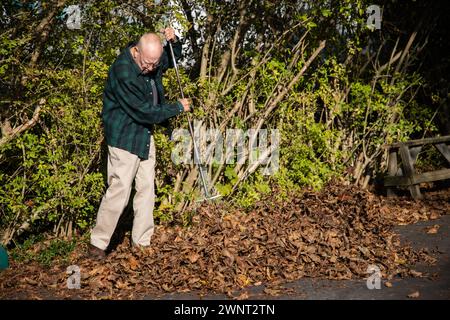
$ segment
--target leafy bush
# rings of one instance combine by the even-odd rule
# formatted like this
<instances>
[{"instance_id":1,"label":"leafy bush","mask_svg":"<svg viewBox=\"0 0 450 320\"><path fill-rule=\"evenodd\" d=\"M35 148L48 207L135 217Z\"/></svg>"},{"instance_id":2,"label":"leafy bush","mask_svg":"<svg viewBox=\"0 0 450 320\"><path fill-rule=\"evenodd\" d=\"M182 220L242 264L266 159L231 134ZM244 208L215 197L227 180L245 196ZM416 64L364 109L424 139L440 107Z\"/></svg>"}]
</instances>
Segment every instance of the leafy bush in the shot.
<instances>
[{"instance_id":1,"label":"leafy bush","mask_svg":"<svg viewBox=\"0 0 450 320\"><path fill-rule=\"evenodd\" d=\"M105 146L101 123L102 93L108 69L121 49L147 31L156 31L165 24L161 15L171 11L181 26L180 36L184 39L185 57L180 73L185 94L193 99L195 108L192 118L202 120L207 128L234 129L278 129L281 135L279 171L271 176L265 176L248 162L241 164L209 163L207 168L216 189L229 201L248 207L275 188L281 194L308 186L318 189L333 177L340 176L349 182L365 186L375 171L383 172L386 155L381 145L407 138L420 132L433 133L433 110L415 97L425 83L416 67L416 58L423 42L408 48L408 39L391 32L370 32L366 26L366 9L371 3L365 0L333 2L325 1L292 2L230 1L194 1L189 11L178 1L155 6L150 1L137 5L109 0L82 3L82 29L72 31L65 26L64 6L73 2L40 3L30 6L20 1L5 1L1 4L0 69L1 82L0 119L2 134L0 141L0 227L3 242L8 243L26 231L35 234L51 230L56 235L70 235L73 231L84 233L92 226L105 186ZM175 165L171 160L172 143L159 127L155 137L157 152L157 201L154 216L160 221L172 221L181 212L185 213L181 220L188 221L191 212L188 205L200 195L198 174L194 165ZM163 80L168 100L176 100L180 95L174 70L169 70ZM186 116L172 120L172 128L187 128ZM399 50L408 50L404 58L394 58ZM12 134L25 123L27 129Z\"/></svg>"}]
</instances>

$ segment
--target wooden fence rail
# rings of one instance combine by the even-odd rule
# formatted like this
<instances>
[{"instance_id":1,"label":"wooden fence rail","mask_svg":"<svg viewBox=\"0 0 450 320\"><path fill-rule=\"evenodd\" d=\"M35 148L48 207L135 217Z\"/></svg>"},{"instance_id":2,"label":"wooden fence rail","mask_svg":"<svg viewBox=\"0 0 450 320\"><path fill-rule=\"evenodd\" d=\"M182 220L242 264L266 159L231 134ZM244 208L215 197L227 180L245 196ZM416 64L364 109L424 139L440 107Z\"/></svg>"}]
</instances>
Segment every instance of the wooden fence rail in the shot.
<instances>
[{"instance_id":1,"label":"wooden fence rail","mask_svg":"<svg viewBox=\"0 0 450 320\"><path fill-rule=\"evenodd\" d=\"M450 136L437 137L390 144L385 146L388 150L389 154L388 161L388 174L384 179L384 185L387 189L388 196L394 195L393 187L400 186L407 186L411 194L414 199L421 199L422 197L419 186L420 183L437 181L441 180L450 179L450 169L443 169L417 174L415 167L419 153L425 145L433 145L445 158L450 165ZM401 161L401 166L399 166L398 159L398 155L400 155Z\"/></svg>"}]
</instances>

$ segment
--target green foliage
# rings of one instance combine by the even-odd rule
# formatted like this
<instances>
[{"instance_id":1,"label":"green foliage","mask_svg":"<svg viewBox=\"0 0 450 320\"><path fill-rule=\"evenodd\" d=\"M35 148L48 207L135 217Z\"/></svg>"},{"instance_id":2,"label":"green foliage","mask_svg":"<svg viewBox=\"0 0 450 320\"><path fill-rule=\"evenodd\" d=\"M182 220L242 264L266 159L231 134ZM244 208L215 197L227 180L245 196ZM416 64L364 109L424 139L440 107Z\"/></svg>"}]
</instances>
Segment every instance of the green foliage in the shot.
<instances>
[{"instance_id":1,"label":"green foliage","mask_svg":"<svg viewBox=\"0 0 450 320\"><path fill-rule=\"evenodd\" d=\"M236 194L234 198L234 203L238 206L245 208L249 208L257 201L262 199L263 197L271 192L271 189L268 180L264 178L264 176L257 172L253 175L240 186L239 190Z\"/></svg>"},{"instance_id":2,"label":"green foliage","mask_svg":"<svg viewBox=\"0 0 450 320\"><path fill-rule=\"evenodd\" d=\"M65 263L69 260L70 253L75 249L77 242L75 239L70 240L54 239L45 240L43 236L31 236L21 244L11 250L11 258L17 262L28 263L36 262L44 266L50 266L57 261Z\"/></svg>"},{"instance_id":3,"label":"green foliage","mask_svg":"<svg viewBox=\"0 0 450 320\"><path fill-rule=\"evenodd\" d=\"M40 72L33 88L36 92L48 92L46 105L42 112L40 126L28 131L8 145L3 151L6 156L6 166L13 175L1 175L0 182L4 187L0 192L0 205L2 213L2 224L31 222L37 227L60 222L69 223L82 229L89 227L92 222L97 205L103 190L103 176L93 165L98 164L102 139L99 114L102 107L98 98L92 103L85 100L83 90L89 90L91 99L102 95L97 81L104 81L105 64L92 63L87 66L85 78L79 75L76 70L56 72ZM58 91L51 90L58 83Z\"/></svg>"},{"instance_id":4,"label":"green foliage","mask_svg":"<svg viewBox=\"0 0 450 320\"><path fill-rule=\"evenodd\" d=\"M425 145L422 149L417 158L415 165L415 169L419 172L424 172L442 169L447 168L448 163L444 156L433 146L429 145Z\"/></svg>"},{"instance_id":5,"label":"green foliage","mask_svg":"<svg viewBox=\"0 0 450 320\"><path fill-rule=\"evenodd\" d=\"M286 122L282 131L282 141L280 159L280 167L285 168L278 176L280 180L281 185L288 188L293 184L303 186L311 186L316 189L320 189L332 177L339 173L341 158L339 151L333 149L334 146L332 142L337 138L338 132L326 128L324 124L314 122L311 118L314 114L306 114L302 111L293 110L289 111L282 111L286 118ZM282 173L286 177L281 177Z\"/></svg>"},{"instance_id":6,"label":"green foliage","mask_svg":"<svg viewBox=\"0 0 450 320\"><path fill-rule=\"evenodd\" d=\"M381 50L375 62L367 59L379 49L371 46L381 40L365 27L367 5L373 4L367 0L331 2L326 0L303 2L282 1L278 2L194 1L190 9L198 13L192 22L183 12L181 3L177 1L156 6L148 1L141 7L119 1L103 0L82 4L82 29L73 31L66 27L61 7L45 32L35 33L55 5L47 2L31 7L12 0L2 3L0 46L1 107L0 124L6 128L7 121L15 128L31 119L37 104L42 106L36 124L0 146L0 228L9 241L25 230L35 234L52 229L57 236L74 229L83 232L91 227L104 190L105 148L101 123L102 95L108 69L120 50L145 32L158 30L168 23L160 16L170 11L181 26L180 35L191 48L186 53L189 67L179 69L185 95L194 99L193 118L201 120L211 129L228 120L226 128L252 129L263 116L273 98L283 90L302 69L320 40L327 40L326 47L264 121L262 128L279 129L281 134L279 171L274 176L263 176L258 169L235 188L245 167L213 164L211 172L219 170L216 188L224 197L229 196L237 205L248 207L276 188L280 195L308 186L319 189L333 177L341 176L347 167L362 163L365 170L373 170L383 144L406 139L416 133L433 133L433 110L414 97L424 83L420 73L390 65L383 70L375 69L387 63L397 36L388 35L389 50ZM159 126L155 135L157 151L157 201L154 214L159 221L172 221L184 204L199 197L199 191L182 179L178 192L174 191L178 173L188 172L189 166L174 164L170 158L173 145ZM37 259L43 263L70 250L70 246L55 241ZM163 80L168 100L179 99L175 70L169 70ZM185 116L171 120L172 128L188 128ZM244 23L239 20L242 2L247 6ZM182 217L187 225L193 212L187 211ZM239 26L243 34L235 33ZM236 40L236 50L230 50Z\"/></svg>"}]
</instances>

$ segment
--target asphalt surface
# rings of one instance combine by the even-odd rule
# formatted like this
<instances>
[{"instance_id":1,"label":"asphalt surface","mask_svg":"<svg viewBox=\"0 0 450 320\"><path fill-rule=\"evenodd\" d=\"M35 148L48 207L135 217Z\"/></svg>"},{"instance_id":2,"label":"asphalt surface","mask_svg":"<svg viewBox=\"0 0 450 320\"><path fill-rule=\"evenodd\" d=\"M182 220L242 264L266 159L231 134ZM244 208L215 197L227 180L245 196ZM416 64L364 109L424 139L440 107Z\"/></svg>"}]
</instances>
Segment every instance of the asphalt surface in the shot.
<instances>
[{"instance_id":1,"label":"asphalt surface","mask_svg":"<svg viewBox=\"0 0 450 320\"><path fill-rule=\"evenodd\" d=\"M275 300L279 299L288 300L363 300L450 300L450 214L434 220L403 226L396 227L395 231L400 235L400 239L405 243L409 243L415 249L427 249L429 254L438 260L432 265L422 263L415 266L414 270L424 273L422 277L396 278L389 280L390 287L386 286L387 279L381 279L379 288L368 289L366 279L356 280L329 280L305 278L282 285L283 289L276 296L265 293L266 285L250 287L232 295L254 300L262 299L267 300ZM220 294L213 294L203 295L197 291L188 293L178 293L165 295L157 298L149 296L145 298L151 300L157 299L174 300L188 299L193 300L230 299L230 297ZM435 225L441 226L436 234L427 234L427 228Z\"/></svg>"}]
</instances>

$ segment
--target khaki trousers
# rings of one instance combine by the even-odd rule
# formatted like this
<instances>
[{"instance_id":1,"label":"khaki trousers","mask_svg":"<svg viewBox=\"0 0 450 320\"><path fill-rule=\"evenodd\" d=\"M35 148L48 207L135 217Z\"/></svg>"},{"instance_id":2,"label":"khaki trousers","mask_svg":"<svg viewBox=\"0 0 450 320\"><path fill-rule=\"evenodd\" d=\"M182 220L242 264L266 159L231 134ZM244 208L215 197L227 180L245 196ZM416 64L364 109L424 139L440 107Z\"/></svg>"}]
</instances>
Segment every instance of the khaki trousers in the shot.
<instances>
[{"instance_id":1,"label":"khaki trousers","mask_svg":"<svg viewBox=\"0 0 450 320\"><path fill-rule=\"evenodd\" d=\"M143 246L149 246L151 238L154 232L154 224L153 213L155 198L154 182L155 174L155 147L153 137L151 135L149 157L147 160L141 160L138 156L119 148L108 146L108 155L107 178L108 187L103 197L98 211L96 224L91 233L91 244L103 250L107 248L122 213L128 203L131 192L133 180L135 181L135 185L136 193L133 200L134 217L132 231L132 238L133 244Z\"/></svg>"}]
</instances>

